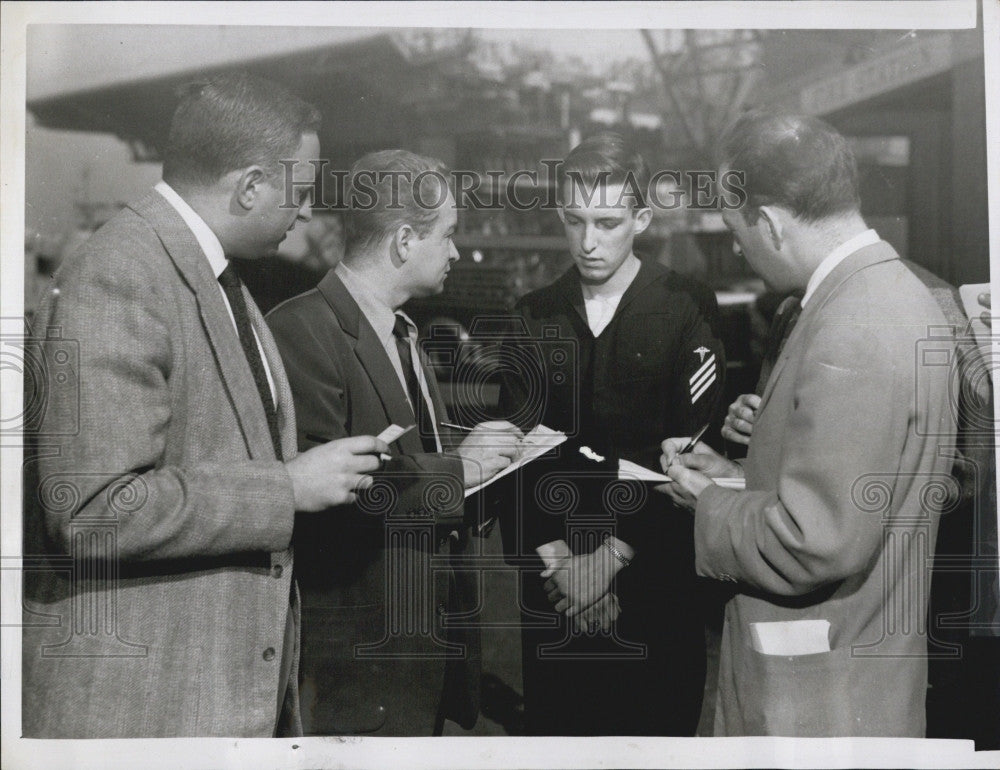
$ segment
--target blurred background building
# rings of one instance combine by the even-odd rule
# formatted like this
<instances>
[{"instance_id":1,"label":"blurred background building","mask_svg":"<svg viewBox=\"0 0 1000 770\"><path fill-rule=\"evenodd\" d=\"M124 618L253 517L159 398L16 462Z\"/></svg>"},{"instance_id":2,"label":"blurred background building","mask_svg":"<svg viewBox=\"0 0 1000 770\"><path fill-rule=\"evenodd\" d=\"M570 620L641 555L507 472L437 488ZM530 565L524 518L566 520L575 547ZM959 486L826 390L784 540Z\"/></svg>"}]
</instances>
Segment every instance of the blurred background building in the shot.
<instances>
[{"instance_id":1,"label":"blurred background building","mask_svg":"<svg viewBox=\"0 0 1000 770\"><path fill-rule=\"evenodd\" d=\"M457 244L464 257L453 269L444 294L410 307L419 322L450 318L467 328L476 314L504 311L516 297L553 279L569 265L558 219L550 209L519 210L504 204L510 174L537 169L544 187L543 159L559 160L580 138L605 127L626 133L638 144L653 169L713 170L712 148L724 127L746 107L776 105L822 116L852 139L862 168L864 215L901 254L956 284L988 281L984 92L981 32L969 31L679 30L601 31L432 29L385 30L263 27L53 26L31 27L28 48L27 236L28 310L32 307L36 275L45 274L128 198L155 182L177 87L197 74L243 68L281 82L320 107L323 114L322 147L330 169L345 169L366 151L398 145L437 156L453 168L495 174L476 194L500 205L463 213ZM765 289L733 251L717 210L699 207L689 188L679 190L688 206L660 210L638 246L645 258L656 259L713 285L723 308L733 388L744 391L755 375L756 340L767 318L755 315L754 299ZM323 271L340 259L342 243L338 213L317 211L314 222L291 233L280 259L252 265L247 281L265 309L315 284ZM520 179L518 195L545 192Z\"/></svg>"}]
</instances>

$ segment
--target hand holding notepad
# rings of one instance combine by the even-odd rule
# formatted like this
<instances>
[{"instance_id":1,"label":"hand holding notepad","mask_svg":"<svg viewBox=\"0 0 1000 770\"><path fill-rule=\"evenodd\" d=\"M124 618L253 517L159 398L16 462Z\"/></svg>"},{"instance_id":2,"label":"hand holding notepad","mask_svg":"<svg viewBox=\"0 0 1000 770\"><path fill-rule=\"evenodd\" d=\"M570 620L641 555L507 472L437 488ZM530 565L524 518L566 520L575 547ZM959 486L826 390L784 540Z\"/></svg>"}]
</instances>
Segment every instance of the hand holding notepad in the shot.
<instances>
[{"instance_id":1,"label":"hand holding notepad","mask_svg":"<svg viewBox=\"0 0 1000 770\"><path fill-rule=\"evenodd\" d=\"M523 437L519 443L516 459L509 465L484 482L469 488L465 493L466 497L484 488L495 481L513 472L541 456L566 441L565 433L539 425Z\"/></svg>"},{"instance_id":2,"label":"hand holding notepad","mask_svg":"<svg viewBox=\"0 0 1000 770\"><path fill-rule=\"evenodd\" d=\"M618 476L620 480L633 480L657 483L675 483L669 476L646 468L628 460L620 459L619 463ZM734 477L719 477L709 479L714 483L725 488L741 490L745 489L745 478L733 476Z\"/></svg>"}]
</instances>

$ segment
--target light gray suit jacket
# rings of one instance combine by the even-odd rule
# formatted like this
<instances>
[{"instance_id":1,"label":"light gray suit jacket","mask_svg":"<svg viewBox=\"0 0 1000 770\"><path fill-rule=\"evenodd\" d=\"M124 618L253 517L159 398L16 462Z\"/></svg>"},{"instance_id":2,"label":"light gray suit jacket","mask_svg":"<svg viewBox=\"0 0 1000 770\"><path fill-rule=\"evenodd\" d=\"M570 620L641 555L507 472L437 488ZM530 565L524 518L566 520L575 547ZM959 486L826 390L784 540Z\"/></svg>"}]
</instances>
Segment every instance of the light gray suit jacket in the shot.
<instances>
[{"instance_id":1,"label":"light gray suit jacket","mask_svg":"<svg viewBox=\"0 0 1000 770\"><path fill-rule=\"evenodd\" d=\"M153 193L115 216L60 268L36 318L35 333L50 338L40 346L50 370L34 460L26 461L25 528L26 579L23 645L23 734L32 737L271 736L275 728L279 680L292 579L293 492L287 470L275 458L264 411L248 365L210 265L184 221L160 195ZM247 302L274 380L283 453L287 459L297 452L290 389L274 341L248 293ZM296 724L297 694L293 664L290 695Z\"/></svg>"},{"instance_id":2,"label":"light gray suit jacket","mask_svg":"<svg viewBox=\"0 0 1000 770\"><path fill-rule=\"evenodd\" d=\"M695 521L696 566L700 574L738 582L738 594L726 605L715 735L856 736L923 736L925 725L927 610L931 566L940 509L958 502L958 489L950 474L955 428L948 387L951 336L932 340L933 328L946 324L935 300L884 241L854 253L832 271L806 305L764 389L745 465L747 492L711 487L699 497ZM764 655L752 648L751 623L828 619L831 651L799 656Z\"/></svg>"}]
</instances>

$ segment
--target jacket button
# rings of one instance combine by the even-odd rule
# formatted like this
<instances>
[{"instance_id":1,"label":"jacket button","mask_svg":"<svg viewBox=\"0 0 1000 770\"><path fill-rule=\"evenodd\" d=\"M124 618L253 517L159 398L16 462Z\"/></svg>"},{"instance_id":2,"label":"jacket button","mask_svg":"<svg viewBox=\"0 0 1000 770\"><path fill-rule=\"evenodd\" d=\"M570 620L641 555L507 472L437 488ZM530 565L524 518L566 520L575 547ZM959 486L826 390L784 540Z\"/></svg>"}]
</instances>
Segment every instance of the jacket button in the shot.
<instances>
[{"instance_id":1,"label":"jacket button","mask_svg":"<svg viewBox=\"0 0 1000 770\"><path fill-rule=\"evenodd\" d=\"M281 578L283 573L283 567L280 565L275 565L272 570L273 577L277 579Z\"/></svg>"},{"instance_id":2,"label":"jacket button","mask_svg":"<svg viewBox=\"0 0 1000 770\"><path fill-rule=\"evenodd\" d=\"M265 649L262 656L265 661L270 661L274 659L275 655L275 651L273 647L269 647Z\"/></svg>"}]
</instances>

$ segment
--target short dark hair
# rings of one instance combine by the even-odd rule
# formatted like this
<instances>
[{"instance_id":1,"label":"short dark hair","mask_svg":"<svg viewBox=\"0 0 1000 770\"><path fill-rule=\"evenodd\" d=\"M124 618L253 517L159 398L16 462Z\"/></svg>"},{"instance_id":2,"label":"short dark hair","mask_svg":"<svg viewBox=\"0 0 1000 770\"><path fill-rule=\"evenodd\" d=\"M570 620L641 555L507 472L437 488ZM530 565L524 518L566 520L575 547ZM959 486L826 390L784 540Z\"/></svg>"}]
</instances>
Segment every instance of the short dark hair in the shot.
<instances>
[{"instance_id":1,"label":"short dark hair","mask_svg":"<svg viewBox=\"0 0 1000 770\"><path fill-rule=\"evenodd\" d=\"M345 253L351 255L361 248L376 244L405 224L409 224L420 238L426 236L434 226L439 214L438 206L446 200L448 168L439 160L400 149L389 149L366 154L352 165L346 192L348 205L344 214L345 238ZM432 192L428 187L431 183L437 185Z\"/></svg>"},{"instance_id":2,"label":"short dark hair","mask_svg":"<svg viewBox=\"0 0 1000 770\"><path fill-rule=\"evenodd\" d=\"M836 215L858 210L860 206L857 164L847 140L831 126L818 118L780 112L754 110L741 115L722 137L718 152L718 164L746 175L742 184L747 196L746 220L755 222L759 206L779 205L788 209L797 217L808 222L815 222Z\"/></svg>"},{"instance_id":3,"label":"short dark hair","mask_svg":"<svg viewBox=\"0 0 1000 770\"><path fill-rule=\"evenodd\" d=\"M320 115L317 109L277 84L245 72L238 72L202 79L182 87L179 103L173 116L163 157L163 179L168 182L211 184L228 172L255 164L260 165L271 175L281 172L279 160L292 157L304 133L319 132Z\"/></svg>"},{"instance_id":4,"label":"short dark hair","mask_svg":"<svg viewBox=\"0 0 1000 770\"><path fill-rule=\"evenodd\" d=\"M623 192L632 192L640 209L646 207L650 180L650 174L647 164L639 152L619 133L608 131L589 136L573 148L560 165L558 176L560 188L568 181L581 182L591 190L598 184L623 184L626 188Z\"/></svg>"}]
</instances>

